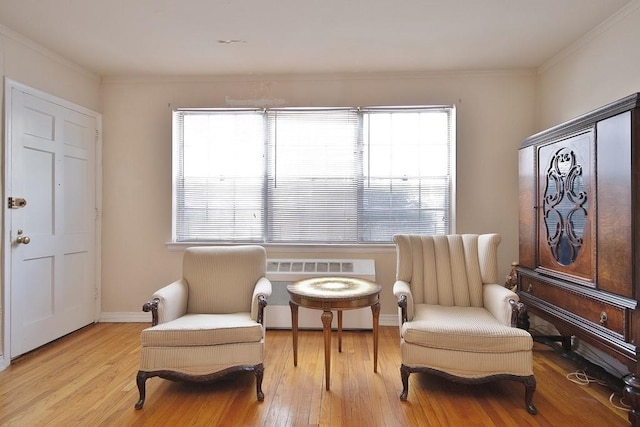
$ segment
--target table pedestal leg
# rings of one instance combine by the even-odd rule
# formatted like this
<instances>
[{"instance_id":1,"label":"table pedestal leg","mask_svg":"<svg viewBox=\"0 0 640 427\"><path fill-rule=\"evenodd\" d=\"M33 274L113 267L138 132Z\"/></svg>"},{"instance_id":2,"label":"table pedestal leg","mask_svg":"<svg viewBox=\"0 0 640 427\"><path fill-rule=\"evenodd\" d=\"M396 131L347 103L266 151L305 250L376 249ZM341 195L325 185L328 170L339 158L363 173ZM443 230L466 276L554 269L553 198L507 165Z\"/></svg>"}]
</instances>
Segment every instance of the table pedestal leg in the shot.
<instances>
[{"instance_id":1,"label":"table pedestal leg","mask_svg":"<svg viewBox=\"0 0 640 427\"><path fill-rule=\"evenodd\" d=\"M324 342L325 358L325 374L326 390L330 390L330 381L331 347L331 326L333 314L330 310L326 310L322 312L321 318L323 325Z\"/></svg>"},{"instance_id":2,"label":"table pedestal leg","mask_svg":"<svg viewBox=\"0 0 640 427\"><path fill-rule=\"evenodd\" d=\"M293 352L294 366L297 366L297 361L298 339L298 305L290 301L289 303L291 311L292 326L293 346Z\"/></svg>"},{"instance_id":3,"label":"table pedestal leg","mask_svg":"<svg viewBox=\"0 0 640 427\"><path fill-rule=\"evenodd\" d=\"M378 330L379 322L380 304L379 302L371 306L373 317L373 333L374 355L374 373L377 373L377 367L378 345Z\"/></svg>"},{"instance_id":4,"label":"table pedestal leg","mask_svg":"<svg viewBox=\"0 0 640 427\"><path fill-rule=\"evenodd\" d=\"M338 351L341 352L342 350L342 314L343 314L342 310L337 310L338 316Z\"/></svg>"}]
</instances>

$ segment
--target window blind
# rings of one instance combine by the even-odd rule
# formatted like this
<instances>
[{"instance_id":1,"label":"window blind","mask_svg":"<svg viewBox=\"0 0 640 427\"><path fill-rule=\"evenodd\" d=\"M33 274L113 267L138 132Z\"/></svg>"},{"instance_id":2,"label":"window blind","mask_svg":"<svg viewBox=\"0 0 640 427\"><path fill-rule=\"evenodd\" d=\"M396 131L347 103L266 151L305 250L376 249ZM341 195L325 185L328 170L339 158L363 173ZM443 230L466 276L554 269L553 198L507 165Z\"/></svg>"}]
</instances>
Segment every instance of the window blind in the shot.
<instances>
[{"instance_id":1,"label":"window blind","mask_svg":"<svg viewBox=\"0 0 640 427\"><path fill-rule=\"evenodd\" d=\"M437 107L315 108L178 110L174 112L174 194L173 241L313 243L364 243L391 242L394 234L406 232L444 234L449 231L454 167L454 108Z\"/></svg>"},{"instance_id":2,"label":"window blind","mask_svg":"<svg viewBox=\"0 0 640 427\"><path fill-rule=\"evenodd\" d=\"M363 110L364 125L363 134L365 151L362 219L360 234L365 242L389 242L395 233L444 234L448 232L450 223L452 156L451 108L372 108Z\"/></svg>"},{"instance_id":3,"label":"window blind","mask_svg":"<svg viewBox=\"0 0 640 427\"><path fill-rule=\"evenodd\" d=\"M268 210L268 240L275 242L357 242L359 167L361 160L361 150L358 139L359 118L355 109L285 109L268 111L269 147L270 154L268 165L269 174L267 190Z\"/></svg>"},{"instance_id":4,"label":"window blind","mask_svg":"<svg viewBox=\"0 0 640 427\"><path fill-rule=\"evenodd\" d=\"M254 110L244 111L176 111L174 118L176 149L174 153L174 213L175 241L203 240L208 241L262 241L264 222L265 130L262 112Z\"/></svg>"}]
</instances>

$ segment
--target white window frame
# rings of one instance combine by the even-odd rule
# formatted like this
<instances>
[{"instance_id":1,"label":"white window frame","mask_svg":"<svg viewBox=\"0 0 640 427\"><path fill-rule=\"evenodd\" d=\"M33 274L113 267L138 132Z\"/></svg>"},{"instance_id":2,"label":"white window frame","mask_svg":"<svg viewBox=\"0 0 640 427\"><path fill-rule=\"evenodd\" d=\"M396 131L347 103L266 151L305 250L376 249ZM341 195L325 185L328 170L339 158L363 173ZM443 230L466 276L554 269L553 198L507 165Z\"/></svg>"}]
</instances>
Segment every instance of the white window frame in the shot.
<instances>
[{"instance_id":1,"label":"white window frame","mask_svg":"<svg viewBox=\"0 0 640 427\"><path fill-rule=\"evenodd\" d=\"M362 207L364 188L374 175L367 168L369 140L365 126L368 121L363 118L378 114L410 112L446 112L448 119L447 138L448 162L446 166L448 183L448 195L444 207L446 211L443 217L443 227L426 231L432 234L444 234L455 232L455 184L456 168L455 108L451 106L417 106L415 107L369 107L342 109L352 111L358 116L357 142L360 152L360 165L355 166L358 176L358 209L356 238L344 240L317 238L310 238L297 239L289 237L284 240L273 239L271 219L272 200L270 195L272 175L274 153L273 148L273 132L269 125L268 114L275 112L281 114L297 113L307 111L316 112L324 109L272 109L178 109L174 111L173 142L173 186L172 243L176 245L213 243L220 244L247 243L270 244L296 244L324 245L331 244L348 245L392 244L392 233L401 232L425 232L424 230L415 230L403 228L401 223L396 230L393 224L389 225L385 239L375 238L365 239L362 224L362 215L368 211ZM264 153L264 168L259 172L265 177L260 189L262 196L262 229L259 237L237 238L209 238L196 235L189 237L178 237L178 221L181 211L180 207L185 198L178 193L183 177L183 142L184 130L178 119L194 113L201 114L242 114L247 113L261 114L264 119ZM389 176L381 180L400 183L409 179L396 176ZM393 203L394 192L390 189L390 199ZM207 226L214 221L205 221ZM427 211L423 207L417 211ZM377 213L385 214L383 209ZM422 150L419 146L416 152Z\"/></svg>"}]
</instances>

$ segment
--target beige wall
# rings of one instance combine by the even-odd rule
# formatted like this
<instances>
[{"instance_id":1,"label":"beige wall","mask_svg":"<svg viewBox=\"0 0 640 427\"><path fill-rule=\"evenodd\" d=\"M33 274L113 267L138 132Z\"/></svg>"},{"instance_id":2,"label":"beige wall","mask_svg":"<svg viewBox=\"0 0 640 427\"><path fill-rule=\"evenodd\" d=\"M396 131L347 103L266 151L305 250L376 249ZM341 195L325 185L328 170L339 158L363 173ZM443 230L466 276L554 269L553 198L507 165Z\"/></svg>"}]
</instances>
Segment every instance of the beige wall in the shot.
<instances>
[{"instance_id":1,"label":"beige wall","mask_svg":"<svg viewBox=\"0 0 640 427\"><path fill-rule=\"evenodd\" d=\"M4 79L7 78L70 101L94 111L100 111L100 79L72 63L46 50L4 27L0 25L0 76L2 80L0 84L0 100L4 99ZM0 355L4 354L2 349L4 341L4 321L6 310L4 280L4 270L0 277L0 333ZM0 136L3 154L5 145L4 136L4 118L0 122ZM0 117L4 117L3 103L0 101ZM0 221L4 222L4 218L0 209ZM0 175L0 187L5 186Z\"/></svg>"},{"instance_id":2,"label":"beige wall","mask_svg":"<svg viewBox=\"0 0 640 427\"><path fill-rule=\"evenodd\" d=\"M635 1L621 11L609 20L593 30L588 36L550 61L541 68L539 74L539 130L552 126L634 93L640 91L640 13L640 1Z\"/></svg>"},{"instance_id":3,"label":"beige wall","mask_svg":"<svg viewBox=\"0 0 640 427\"><path fill-rule=\"evenodd\" d=\"M457 108L457 232L499 232L503 237L500 252L501 276L507 275L511 261L517 259L518 216L517 211L517 150L522 140L535 129L535 72L513 72L324 76L294 76L230 77L152 80L124 79L107 79L103 82L104 180L102 268L102 313L139 313L141 306L157 288L180 276L181 253L169 251L165 245L171 238L171 109L177 107L201 107L286 105L291 106L327 106L455 104ZM393 246L366 251L360 248L334 249L319 253L320 248L309 248L312 253L306 254L304 249L267 247L270 257L375 258L378 281L383 285L381 315L395 315L397 307L391 291L395 273L395 254Z\"/></svg>"}]
</instances>

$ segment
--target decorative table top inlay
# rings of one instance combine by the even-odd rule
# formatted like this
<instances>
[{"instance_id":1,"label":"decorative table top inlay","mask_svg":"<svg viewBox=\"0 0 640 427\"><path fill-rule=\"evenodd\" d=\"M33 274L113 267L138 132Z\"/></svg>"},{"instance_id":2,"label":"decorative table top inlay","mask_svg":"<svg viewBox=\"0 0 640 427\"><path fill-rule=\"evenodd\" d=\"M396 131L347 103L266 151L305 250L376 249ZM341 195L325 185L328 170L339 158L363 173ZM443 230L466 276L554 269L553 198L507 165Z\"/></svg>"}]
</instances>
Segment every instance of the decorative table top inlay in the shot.
<instances>
[{"instance_id":1,"label":"decorative table top inlay","mask_svg":"<svg viewBox=\"0 0 640 427\"><path fill-rule=\"evenodd\" d=\"M321 298L324 300L345 300L355 298L361 298L378 294L381 290L381 286L369 281L355 278L329 277L315 278L302 280L286 287L289 293L294 293L301 296L305 296L315 298Z\"/></svg>"}]
</instances>

